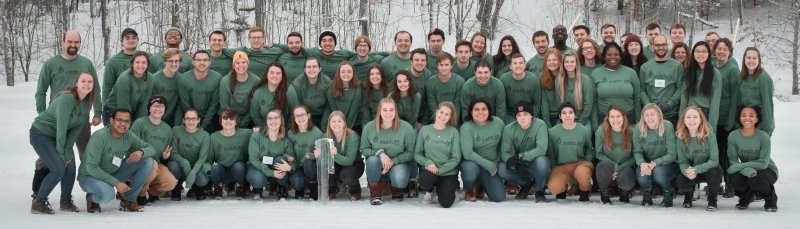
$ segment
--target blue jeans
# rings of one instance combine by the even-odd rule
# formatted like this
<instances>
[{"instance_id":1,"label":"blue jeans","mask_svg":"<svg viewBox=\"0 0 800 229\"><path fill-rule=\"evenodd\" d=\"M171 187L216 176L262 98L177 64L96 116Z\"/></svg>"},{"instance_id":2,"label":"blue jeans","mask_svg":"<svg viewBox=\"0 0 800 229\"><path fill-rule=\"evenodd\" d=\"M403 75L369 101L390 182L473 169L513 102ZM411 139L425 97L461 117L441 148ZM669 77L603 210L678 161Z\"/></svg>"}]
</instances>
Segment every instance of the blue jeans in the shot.
<instances>
[{"instance_id":1,"label":"blue jeans","mask_svg":"<svg viewBox=\"0 0 800 229\"><path fill-rule=\"evenodd\" d=\"M664 190L672 190L672 183L673 181L679 173L677 164L673 162L668 164L656 166L652 171L652 175L648 176L641 176L640 168L638 166L636 169L636 177L642 191L651 191L653 180Z\"/></svg>"},{"instance_id":2,"label":"blue jeans","mask_svg":"<svg viewBox=\"0 0 800 229\"><path fill-rule=\"evenodd\" d=\"M174 161L170 161L166 164L169 170L178 181L177 186L181 186L181 183L187 179L188 174L184 174L184 173L178 162ZM209 183L209 179L207 175L198 169L196 176L194 185L200 187L207 185ZM191 186L186 188L192 188Z\"/></svg>"},{"instance_id":3,"label":"blue jeans","mask_svg":"<svg viewBox=\"0 0 800 229\"><path fill-rule=\"evenodd\" d=\"M460 166L461 178L463 182L464 189L473 190L475 189L475 182L479 181L483 190L484 190L490 200L494 202L500 202L505 200L506 196L502 179L496 174L493 177L488 170L481 168L476 162L466 160L461 162Z\"/></svg>"},{"instance_id":4,"label":"blue jeans","mask_svg":"<svg viewBox=\"0 0 800 229\"><path fill-rule=\"evenodd\" d=\"M122 195L125 200L130 201L136 201L137 196L146 182L152 170L154 161L152 158L143 158L136 162L130 164L126 159L117 171L111 174L113 176L121 182L131 179L130 190ZM86 192L92 195L92 202L102 204L112 201L115 197L115 187L103 181L88 175L83 175L78 177L79 183L82 189Z\"/></svg>"},{"instance_id":5,"label":"blue jeans","mask_svg":"<svg viewBox=\"0 0 800 229\"><path fill-rule=\"evenodd\" d=\"M530 168L530 178L525 178L521 176L515 171L510 171L505 162L499 162L498 167L498 173L500 177L509 182L517 185L524 186L534 183L535 191L545 191L545 185L547 184L550 173L550 159L546 156L540 156L531 161L521 161L518 163L528 163Z\"/></svg>"},{"instance_id":6,"label":"blue jeans","mask_svg":"<svg viewBox=\"0 0 800 229\"><path fill-rule=\"evenodd\" d=\"M411 176L411 172L409 168L409 163L414 163L413 160L405 163L396 164L392 166L386 174L381 174L382 166L380 158L376 156L371 156L366 159L366 169L367 181L371 183L378 182L385 177L389 179L392 187L397 188L405 188L408 184L409 177Z\"/></svg>"},{"instance_id":7,"label":"blue jeans","mask_svg":"<svg viewBox=\"0 0 800 229\"><path fill-rule=\"evenodd\" d=\"M291 184L292 188L299 190L303 189L304 185L304 175L303 171L299 170L294 170L286 174L285 178L279 179L273 177L269 177L254 166L250 165L247 170L246 176L246 180L256 189L262 189L267 186L267 184L274 182L281 186L286 186ZM279 157L274 157L273 161L274 161L273 165L268 165L269 169L274 169L274 163L286 160L281 156L277 156Z\"/></svg>"},{"instance_id":8,"label":"blue jeans","mask_svg":"<svg viewBox=\"0 0 800 229\"><path fill-rule=\"evenodd\" d=\"M35 127L31 127L30 132L30 143L39 157L49 169L50 173L45 176L37 193L36 200L47 200L48 196L59 182L61 183L61 198L70 198L73 187L75 182L76 172L75 160L64 162L57 151L56 146L56 141L55 137L48 136Z\"/></svg>"},{"instance_id":9,"label":"blue jeans","mask_svg":"<svg viewBox=\"0 0 800 229\"><path fill-rule=\"evenodd\" d=\"M212 184L216 185L222 183L226 183L235 182L239 184L244 184L245 180L246 168L245 163L240 161L241 162L236 162L228 168L220 164L212 164L212 173L211 180Z\"/></svg>"}]
</instances>

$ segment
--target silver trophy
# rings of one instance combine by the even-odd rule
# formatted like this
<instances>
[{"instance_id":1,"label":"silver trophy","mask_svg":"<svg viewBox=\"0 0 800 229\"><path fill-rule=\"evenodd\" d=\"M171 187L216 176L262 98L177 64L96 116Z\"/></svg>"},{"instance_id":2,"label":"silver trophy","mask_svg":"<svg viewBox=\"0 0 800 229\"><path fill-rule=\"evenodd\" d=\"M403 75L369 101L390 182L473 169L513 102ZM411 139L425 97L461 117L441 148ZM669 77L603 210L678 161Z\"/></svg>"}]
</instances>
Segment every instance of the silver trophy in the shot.
<instances>
[{"instance_id":1,"label":"silver trophy","mask_svg":"<svg viewBox=\"0 0 800 229\"><path fill-rule=\"evenodd\" d=\"M334 174L335 171L334 166L334 158L330 151L331 147L335 147L333 139L327 138L322 138L315 141L315 148L320 150L320 156L316 160L318 185L318 189L320 194L318 199L319 203L326 204L329 202L329 195L328 197L327 192L329 185L329 174Z\"/></svg>"}]
</instances>

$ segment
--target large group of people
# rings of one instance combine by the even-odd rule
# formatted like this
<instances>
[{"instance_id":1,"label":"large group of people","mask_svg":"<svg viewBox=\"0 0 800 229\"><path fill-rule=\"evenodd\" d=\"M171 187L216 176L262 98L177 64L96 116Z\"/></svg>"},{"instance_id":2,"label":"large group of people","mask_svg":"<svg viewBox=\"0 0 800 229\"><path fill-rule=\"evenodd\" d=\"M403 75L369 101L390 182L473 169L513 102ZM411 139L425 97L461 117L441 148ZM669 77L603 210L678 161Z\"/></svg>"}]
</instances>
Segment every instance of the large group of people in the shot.
<instances>
[{"instance_id":1,"label":"large group of people","mask_svg":"<svg viewBox=\"0 0 800 229\"><path fill-rule=\"evenodd\" d=\"M641 206L651 206L660 195L662 207L673 207L673 199L683 194L682 206L691 209L698 184L707 183L707 210L715 212L719 195L740 198L735 208L746 209L755 198L763 199L765 211L777 211L776 183L778 171L770 156L770 137L775 126L772 98L773 82L762 66L762 54L754 47L747 48L740 67L732 56L732 41L713 32L690 48L684 41L685 28L679 24L672 26L668 38L657 23L648 26L643 40L637 34L623 34L617 44L616 26L608 24L601 28L600 42L591 39L591 28L581 25L571 28L577 50L568 47L569 29L559 24L551 32L537 31L530 37L536 54L526 60L513 36L503 36L494 56L490 54L485 33L475 33L469 41L456 41L454 56L442 50L446 34L435 28L427 36L429 50L411 48L412 34L403 30L394 34L395 51L373 52L370 37L357 36L354 49L336 49L337 35L329 31L319 34L319 47L303 47L303 36L296 32L287 34L285 44L266 44L264 30L255 26L247 32L249 47L226 48L226 34L217 30L209 34L209 50L179 50L183 31L174 27L165 34L166 49L152 54L137 50L140 37L134 29L124 29L119 39L122 49L105 63L102 88L92 61L78 54L81 42L79 32L67 31L62 38L63 53L44 62L35 98L38 115L30 128L30 142L39 158L33 180L32 213L54 214L47 198L57 184L61 183L60 211L79 212L71 192L76 179L86 194L87 212L101 212L100 205L120 198L120 211L143 211L144 206L165 197L178 202L185 196L197 199L246 198L306 198L316 200L323 194L333 199L344 193L354 202L363 199L360 178L365 174L370 205L382 205L384 193L397 201L415 197L448 208L461 198L470 203L486 197L488 201L503 202L509 194L522 201L533 194L536 204L574 195L579 202L587 202L595 191L604 205L617 201L628 204L637 189L641 194ZM329 154L334 162L327 189L319 190L318 159ZM314 143L321 138L333 139L327 150ZM106 125L90 135L90 125Z\"/></svg>"}]
</instances>

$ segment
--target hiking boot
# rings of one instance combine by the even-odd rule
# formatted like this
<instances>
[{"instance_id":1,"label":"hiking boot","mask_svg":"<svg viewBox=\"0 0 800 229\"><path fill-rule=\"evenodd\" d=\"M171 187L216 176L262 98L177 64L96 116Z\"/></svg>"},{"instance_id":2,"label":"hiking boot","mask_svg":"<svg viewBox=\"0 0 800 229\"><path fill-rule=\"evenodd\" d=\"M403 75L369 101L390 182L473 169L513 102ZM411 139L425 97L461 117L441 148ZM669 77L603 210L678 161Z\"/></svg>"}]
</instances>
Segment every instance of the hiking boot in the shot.
<instances>
[{"instance_id":1,"label":"hiking boot","mask_svg":"<svg viewBox=\"0 0 800 229\"><path fill-rule=\"evenodd\" d=\"M254 188L253 191L252 199L255 200L262 200L260 199L264 198L263 193L263 189L259 188Z\"/></svg>"},{"instance_id":2,"label":"hiking boot","mask_svg":"<svg viewBox=\"0 0 800 229\"><path fill-rule=\"evenodd\" d=\"M651 206L653 205L652 196L652 192L650 191L643 191L642 194L642 200L641 205L644 206Z\"/></svg>"},{"instance_id":3,"label":"hiking boot","mask_svg":"<svg viewBox=\"0 0 800 229\"><path fill-rule=\"evenodd\" d=\"M92 213L100 213L101 211L100 205L98 203L94 203L91 198L92 194L87 193L86 195L87 211L87 212Z\"/></svg>"},{"instance_id":4,"label":"hiking boot","mask_svg":"<svg viewBox=\"0 0 800 229\"><path fill-rule=\"evenodd\" d=\"M630 203L630 193L629 191L619 190L619 201L623 203Z\"/></svg>"},{"instance_id":5,"label":"hiking boot","mask_svg":"<svg viewBox=\"0 0 800 229\"><path fill-rule=\"evenodd\" d=\"M692 208L693 206L692 202L693 200L693 192L687 192L683 194L685 195L684 196L683 207L686 208Z\"/></svg>"},{"instance_id":6,"label":"hiking boot","mask_svg":"<svg viewBox=\"0 0 800 229\"><path fill-rule=\"evenodd\" d=\"M538 203L545 202L547 201L545 195L546 194L542 191L537 191L534 193L535 197L535 202Z\"/></svg>"},{"instance_id":7,"label":"hiking boot","mask_svg":"<svg viewBox=\"0 0 800 229\"><path fill-rule=\"evenodd\" d=\"M146 196L137 196L136 203L141 206L145 206L149 204L149 202Z\"/></svg>"},{"instance_id":8,"label":"hiking boot","mask_svg":"<svg viewBox=\"0 0 800 229\"><path fill-rule=\"evenodd\" d=\"M279 185L278 188L277 195L279 199L286 199L289 197L288 192L288 187L283 185Z\"/></svg>"},{"instance_id":9,"label":"hiking boot","mask_svg":"<svg viewBox=\"0 0 800 229\"><path fill-rule=\"evenodd\" d=\"M566 199L567 195L567 193L565 192L561 192L563 193L556 194L556 199Z\"/></svg>"},{"instance_id":10,"label":"hiking boot","mask_svg":"<svg viewBox=\"0 0 800 229\"><path fill-rule=\"evenodd\" d=\"M370 204L373 205L380 205L382 204L381 197L381 187L380 183L375 182L371 182L367 184L370 192Z\"/></svg>"},{"instance_id":11,"label":"hiking boot","mask_svg":"<svg viewBox=\"0 0 800 229\"><path fill-rule=\"evenodd\" d=\"M738 203L735 206L737 209L744 210L748 208L750 203L752 203L753 199L754 198L752 193L751 192L747 192L739 197Z\"/></svg>"},{"instance_id":12,"label":"hiking boot","mask_svg":"<svg viewBox=\"0 0 800 229\"><path fill-rule=\"evenodd\" d=\"M566 192L563 194L570 196L579 195L580 190L579 189L579 185L575 184L571 185L570 185Z\"/></svg>"},{"instance_id":13,"label":"hiking boot","mask_svg":"<svg viewBox=\"0 0 800 229\"><path fill-rule=\"evenodd\" d=\"M181 196L182 192L180 188L176 187L171 192L171 200L174 201L181 201Z\"/></svg>"},{"instance_id":14,"label":"hiking boot","mask_svg":"<svg viewBox=\"0 0 800 229\"><path fill-rule=\"evenodd\" d=\"M532 184L527 184L519 189L516 194L515 199L522 200L527 198L531 189L532 189Z\"/></svg>"},{"instance_id":15,"label":"hiking boot","mask_svg":"<svg viewBox=\"0 0 800 229\"><path fill-rule=\"evenodd\" d=\"M590 191L580 191L579 194L579 202L587 202L589 201L590 193L591 195Z\"/></svg>"},{"instance_id":16,"label":"hiking boot","mask_svg":"<svg viewBox=\"0 0 800 229\"><path fill-rule=\"evenodd\" d=\"M144 209L143 207L139 206L136 202L132 201L122 200L120 203L120 211L138 212L142 212Z\"/></svg>"},{"instance_id":17,"label":"hiking boot","mask_svg":"<svg viewBox=\"0 0 800 229\"><path fill-rule=\"evenodd\" d=\"M475 191L469 189L465 189L465 200L471 202L475 202L477 199Z\"/></svg>"},{"instance_id":18,"label":"hiking boot","mask_svg":"<svg viewBox=\"0 0 800 229\"><path fill-rule=\"evenodd\" d=\"M506 188L506 191L507 195L516 195L518 193L519 187L519 186L512 184L508 184Z\"/></svg>"},{"instance_id":19,"label":"hiking boot","mask_svg":"<svg viewBox=\"0 0 800 229\"><path fill-rule=\"evenodd\" d=\"M422 204L431 204L433 202L434 194L432 193L433 192L425 191L423 196L422 201L421 199Z\"/></svg>"},{"instance_id":20,"label":"hiking boot","mask_svg":"<svg viewBox=\"0 0 800 229\"><path fill-rule=\"evenodd\" d=\"M218 185L213 185L212 188L211 194L212 198L218 200L222 199L223 191L223 189L221 185L217 184Z\"/></svg>"},{"instance_id":21,"label":"hiking boot","mask_svg":"<svg viewBox=\"0 0 800 229\"><path fill-rule=\"evenodd\" d=\"M735 194L731 184L727 183L725 183L723 191L724 189L722 196L725 198L731 198L735 196Z\"/></svg>"},{"instance_id":22,"label":"hiking boot","mask_svg":"<svg viewBox=\"0 0 800 229\"><path fill-rule=\"evenodd\" d=\"M63 198L63 196L60 200L60 209L61 211L72 212L80 212L80 211L76 205L74 203L72 197Z\"/></svg>"},{"instance_id":23,"label":"hiking boot","mask_svg":"<svg viewBox=\"0 0 800 229\"><path fill-rule=\"evenodd\" d=\"M245 194L244 186L240 184L236 183L234 187L234 193L235 199L240 200L244 198Z\"/></svg>"},{"instance_id":24,"label":"hiking boot","mask_svg":"<svg viewBox=\"0 0 800 229\"><path fill-rule=\"evenodd\" d=\"M360 188L359 189L350 193L350 200L353 201L358 201L362 199L362 194Z\"/></svg>"},{"instance_id":25,"label":"hiking boot","mask_svg":"<svg viewBox=\"0 0 800 229\"><path fill-rule=\"evenodd\" d=\"M391 196L392 200L399 201L403 201L404 199L403 190L399 188L396 188L392 187L391 194L392 192Z\"/></svg>"},{"instance_id":26,"label":"hiking boot","mask_svg":"<svg viewBox=\"0 0 800 229\"><path fill-rule=\"evenodd\" d=\"M601 192L601 202L604 204L611 204L610 195L610 189L606 189Z\"/></svg>"},{"instance_id":27,"label":"hiking boot","mask_svg":"<svg viewBox=\"0 0 800 229\"><path fill-rule=\"evenodd\" d=\"M48 200L38 200L34 199L32 202L31 211L32 214L54 214L55 212L51 207Z\"/></svg>"},{"instance_id":28,"label":"hiking boot","mask_svg":"<svg viewBox=\"0 0 800 229\"><path fill-rule=\"evenodd\" d=\"M418 184L417 180L409 180L406 189L404 190L406 194L406 197L411 198L417 198L419 195Z\"/></svg>"},{"instance_id":29,"label":"hiking boot","mask_svg":"<svg viewBox=\"0 0 800 229\"><path fill-rule=\"evenodd\" d=\"M671 190L663 190L663 196L662 201L660 205L662 207L671 207L673 206L673 202L674 192Z\"/></svg>"}]
</instances>

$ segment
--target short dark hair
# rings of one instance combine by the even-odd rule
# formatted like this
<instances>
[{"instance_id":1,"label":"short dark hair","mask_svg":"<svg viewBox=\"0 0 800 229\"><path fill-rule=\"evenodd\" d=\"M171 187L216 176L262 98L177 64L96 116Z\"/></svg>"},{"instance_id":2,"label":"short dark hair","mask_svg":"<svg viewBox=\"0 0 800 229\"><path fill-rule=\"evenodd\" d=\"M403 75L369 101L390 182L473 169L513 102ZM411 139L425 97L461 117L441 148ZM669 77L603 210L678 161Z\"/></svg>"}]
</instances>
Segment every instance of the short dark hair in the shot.
<instances>
[{"instance_id":1,"label":"short dark hair","mask_svg":"<svg viewBox=\"0 0 800 229\"><path fill-rule=\"evenodd\" d=\"M462 46L466 46L471 49L471 43L468 41L464 40L460 40L456 42L455 46L455 50L457 53L458 47Z\"/></svg>"},{"instance_id":2,"label":"short dark hair","mask_svg":"<svg viewBox=\"0 0 800 229\"><path fill-rule=\"evenodd\" d=\"M444 32L440 29L438 28L436 28L429 33L428 32L427 39L430 40L432 35L437 35L441 36L443 41L445 40L445 36Z\"/></svg>"},{"instance_id":3,"label":"short dark hair","mask_svg":"<svg viewBox=\"0 0 800 229\"><path fill-rule=\"evenodd\" d=\"M192 57L193 59L199 54L205 54L210 57L210 54L205 50L199 50L197 51L196 51Z\"/></svg>"},{"instance_id":4,"label":"short dark hair","mask_svg":"<svg viewBox=\"0 0 800 229\"><path fill-rule=\"evenodd\" d=\"M535 40L536 37L540 37L542 36L546 38L549 43L549 36L547 32L540 30L535 32L534 33L532 36L532 41Z\"/></svg>"},{"instance_id":5,"label":"short dark hair","mask_svg":"<svg viewBox=\"0 0 800 229\"><path fill-rule=\"evenodd\" d=\"M726 38L720 38L716 43L713 48L714 50L715 51L718 46L722 43L723 43L728 47L730 52L733 53L734 47L732 46L732 42L730 39Z\"/></svg>"},{"instance_id":6,"label":"short dark hair","mask_svg":"<svg viewBox=\"0 0 800 229\"><path fill-rule=\"evenodd\" d=\"M222 36L224 41L228 40L227 39L226 34L223 32L218 30L214 30L216 31L211 32L208 37L210 40L211 38L211 36L215 34L218 34Z\"/></svg>"},{"instance_id":7,"label":"short dark hair","mask_svg":"<svg viewBox=\"0 0 800 229\"><path fill-rule=\"evenodd\" d=\"M399 34L404 33L408 34L411 42L413 42L413 38L412 34L407 31L403 30L401 30L396 33L394 37L394 41L396 41Z\"/></svg>"},{"instance_id":8,"label":"short dark hair","mask_svg":"<svg viewBox=\"0 0 800 229\"><path fill-rule=\"evenodd\" d=\"M754 126L757 128L762 121L762 118L761 107L757 105L741 105L737 107L736 119L735 117L735 119L737 124L741 127L743 126L740 119L738 118L741 114L742 111L746 108L750 108L754 110L756 114L757 118L757 121Z\"/></svg>"},{"instance_id":9,"label":"short dark hair","mask_svg":"<svg viewBox=\"0 0 800 229\"><path fill-rule=\"evenodd\" d=\"M605 24L601 27L601 31L605 29L611 27L609 28L613 28L616 33L616 28L614 24L612 24L608 23L610 24Z\"/></svg>"},{"instance_id":10,"label":"short dark hair","mask_svg":"<svg viewBox=\"0 0 800 229\"><path fill-rule=\"evenodd\" d=\"M425 57L427 61L427 51L425 49L421 48L417 48L411 51L411 56L413 59L414 54L423 54L421 55L425 56Z\"/></svg>"},{"instance_id":11,"label":"short dark hair","mask_svg":"<svg viewBox=\"0 0 800 229\"><path fill-rule=\"evenodd\" d=\"M489 62L484 59L481 59L476 63L475 68L476 72L477 70L477 68L482 67L490 68L491 69Z\"/></svg>"},{"instance_id":12,"label":"short dark hair","mask_svg":"<svg viewBox=\"0 0 800 229\"><path fill-rule=\"evenodd\" d=\"M288 43L288 38L291 37L299 37L302 42L303 40L303 35L298 32L290 32L287 36L287 41Z\"/></svg>"},{"instance_id":13,"label":"short dark hair","mask_svg":"<svg viewBox=\"0 0 800 229\"><path fill-rule=\"evenodd\" d=\"M585 25L577 25L572 28L573 33L577 30L578 30L582 29L586 31L587 35L591 35L591 32L589 27Z\"/></svg>"},{"instance_id":14,"label":"short dark hair","mask_svg":"<svg viewBox=\"0 0 800 229\"><path fill-rule=\"evenodd\" d=\"M471 102L468 107L468 110L465 112L466 114L464 118L465 121L471 121L473 120L472 115L472 111L475 106L479 103L483 103L487 106L489 113L489 121L491 121L492 117L493 116L494 116L491 104L487 100L479 98L472 101Z\"/></svg>"},{"instance_id":15,"label":"short dark hair","mask_svg":"<svg viewBox=\"0 0 800 229\"><path fill-rule=\"evenodd\" d=\"M672 30L679 29L680 29L684 31L684 32L686 31L684 25L680 24L682 23L678 23L673 25L672 25L670 29L670 33Z\"/></svg>"},{"instance_id":16,"label":"short dark hair","mask_svg":"<svg viewBox=\"0 0 800 229\"><path fill-rule=\"evenodd\" d=\"M129 109L123 108L118 108L114 110L113 109L111 118L117 118L117 115L121 113L129 113L127 114L132 115L132 113Z\"/></svg>"},{"instance_id":17,"label":"short dark hair","mask_svg":"<svg viewBox=\"0 0 800 229\"><path fill-rule=\"evenodd\" d=\"M646 26L646 30L648 30L659 29L660 31L660 25L656 23L651 23Z\"/></svg>"}]
</instances>

